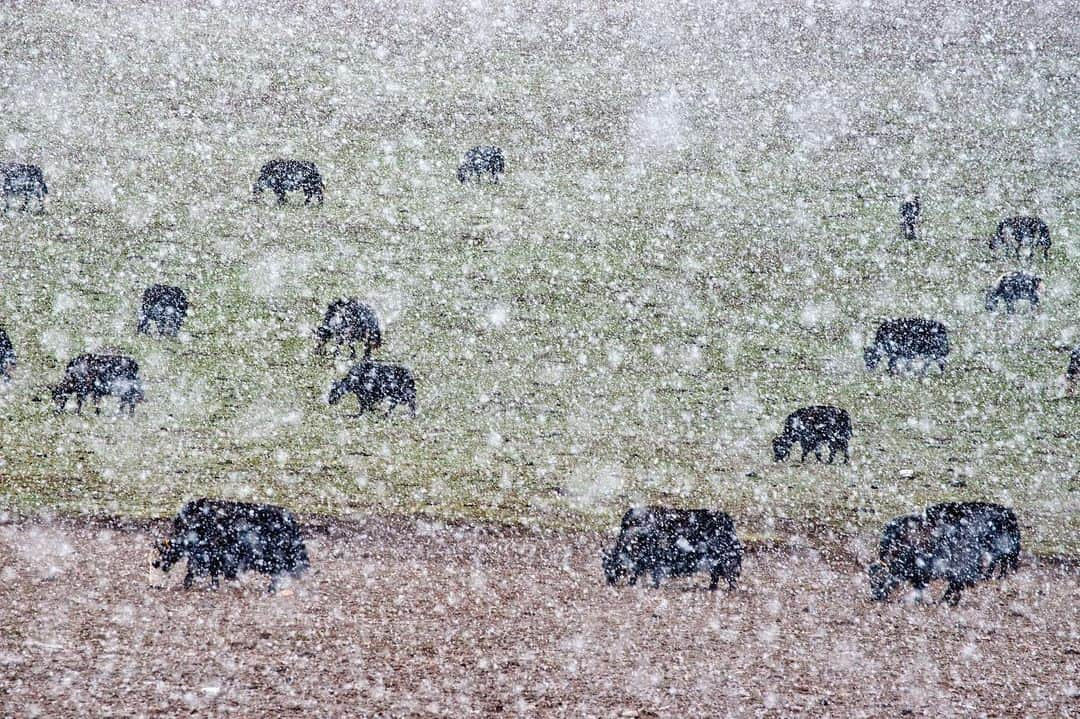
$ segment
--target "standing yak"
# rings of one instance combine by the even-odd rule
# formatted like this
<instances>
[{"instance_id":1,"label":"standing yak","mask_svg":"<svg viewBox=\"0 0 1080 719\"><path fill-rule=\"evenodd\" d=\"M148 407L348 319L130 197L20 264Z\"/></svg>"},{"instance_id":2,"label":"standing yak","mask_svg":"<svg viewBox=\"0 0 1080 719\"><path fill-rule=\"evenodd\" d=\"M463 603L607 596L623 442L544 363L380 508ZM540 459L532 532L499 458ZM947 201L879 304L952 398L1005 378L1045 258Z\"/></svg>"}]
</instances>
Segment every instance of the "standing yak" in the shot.
<instances>
[{"instance_id":1,"label":"standing yak","mask_svg":"<svg viewBox=\"0 0 1080 719\"><path fill-rule=\"evenodd\" d=\"M832 464L836 451L842 452L846 464L849 460L848 443L852 435L852 428L849 413L845 410L828 405L800 408L787 417L782 434L773 439L774 461L786 460L794 443L800 443L802 454L800 461L804 461L808 453L813 451L819 462L824 461L820 453L820 445L825 444L829 450L828 463Z\"/></svg>"},{"instance_id":2,"label":"standing yak","mask_svg":"<svg viewBox=\"0 0 1080 719\"><path fill-rule=\"evenodd\" d=\"M181 288L167 285L155 284L144 291L137 329L137 333L149 333L150 324L154 323L159 334L171 337L176 337L189 309L188 301L185 293Z\"/></svg>"},{"instance_id":3,"label":"standing yak","mask_svg":"<svg viewBox=\"0 0 1080 719\"><path fill-rule=\"evenodd\" d=\"M183 587L190 588L196 576L209 576L212 586L217 588L220 576L233 581L244 571L255 571L272 576L268 591L274 592L283 573L298 579L309 567L309 560L296 518L287 510L276 506L203 498L186 503L174 519L172 536L157 545L159 556L152 565L166 572L182 558L187 558L187 570Z\"/></svg>"},{"instance_id":4,"label":"standing yak","mask_svg":"<svg viewBox=\"0 0 1080 719\"><path fill-rule=\"evenodd\" d=\"M1025 245L1030 246L1032 258L1038 249L1042 249L1043 259L1048 259L1048 253L1051 246L1051 240L1048 226L1041 218L1030 216L1016 216L1003 219L999 223L994 234L988 240L989 248L995 256L999 250L1003 249L1007 255L1011 249L1016 260L1020 260L1021 247Z\"/></svg>"},{"instance_id":5,"label":"standing yak","mask_svg":"<svg viewBox=\"0 0 1080 719\"><path fill-rule=\"evenodd\" d=\"M362 343L364 351L364 359L369 359L373 351L378 349L382 343L381 329L376 315L373 309L355 298L341 298L330 303L320 325L314 330L317 342L315 352L321 354L324 350L326 345L332 338L335 342L333 353L337 354L343 344L350 348L350 358L356 359L356 342Z\"/></svg>"},{"instance_id":6,"label":"standing yak","mask_svg":"<svg viewBox=\"0 0 1080 719\"><path fill-rule=\"evenodd\" d=\"M914 360L919 359L923 361L921 374L926 375L929 364L934 363L943 371L950 348L947 330L943 324L937 321L921 318L904 318L884 321L879 327L875 336L874 344L864 349L864 359L867 370L872 371L882 359L887 359L889 372L896 374L899 362L904 362L910 370Z\"/></svg>"},{"instance_id":7,"label":"standing yak","mask_svg":"<svg viewBox=\"0 0 1080 719\"><path fill-rule=\"evenodd\" d=\"M0 327L0 375L5 381L10 380L12 371L16 365L16 355L12 344L9 337L3 327Z\"/></svg>"},{"instance_id":8,"label":"standing yak","mask_svg":"<svg viewBox=\"0 0 1080 719\"><path fill-rule=\"evenodd\" d=\"M608 583L615 586L621 578L628 578L628 585L634 585L641 574L649 573L656 588L664 577L690 575L705 570L710 576L709 590L715 590L722 578L734 590L740 571L743 551L730 516L723 512L704 509L679 509L656 506L646 506L628 509L622 519L620 533L612 550L603 553L602 566Z\"/></svg>"},{"instance_id":9,"label":"standing yak","mask_svg":"<svg viewBox=\"0 0 1080 719\"><path fill-rule=\"evenodd\" d=\"M37 208L34 214L40 214L44 212L44 204L48 191L41 168L35 165L19 163L5 163L0 165L0 191L3 195L5 212L9 208L10 198L14 197L22 199L20 211L27 211L32 200L37 200Z\"/></svg>"},{"instance_id":10,"label":"standing yak","mask_svg":"<svg viewBox=\"0 0 1080 719\"><path fill-rule=\"evenodd\" d=\"M1011 509L995 504L981 502L940 503L927 508L920 514L898 517L884 526L879 546L880 563L874 564L868 569L873 599L884 600L900 584L908 582L921 593L931 581L941 579L950 583L941 601L954 605L959 602L962 590L992 576L996 569L1000 578L1017 568L1020 550L1020 532L1016 515Z\"/></svg>"},{"instance_id":11,"label":"standing yak","mask_svg":"<svg viewBox=\"0 0 1080 719\"><path fill-rule=\"evenodd\" d=\"M497 183L501 175L505 174L506 170L505 158L501 149L495 146L478 146L471 149L465 154L463 162L458 168L457 173L458 180L463 184L471 178L479 184L483 175L490 175L491 182Z\"/></svg>"},{"instance_id":12,"label":"standing yak","mask_svg":"<svg viewBox=\"0 0 1080 719\"><path fill-rule=\"evenodd\" d=\"M278 205L284 205L286 201L286 193L292 191L302 191L305 196L305 206L315 199L319 205L323 204L325 188L323 178L314 163L306 161L275 159L263 165L253 188L253 197L258 198L264 190L271 190L276 194Z\"/></svg>"},{"instance_id":13,"label":"standing yak","mask_svg":"<svg viewBox=\"0 0 1080 719\"><path fill-rule=\"evenodd\" d=\"M907 240L912 241L918 239L918 233L921 222L921 207L919 198L916 194L912 199L902 202L899 209L901 228L901 235Z\"/></svg>"},{"instance_id":14,"label":"standing yak","mask_svg":"<svg viewBox=\"0 0 1080 719\"><path fill-rule=\"evenodd\" d=\"M76 357L69 362L62 381L50 389L58 414L64 411L69 395L76 397L76 413L80 413L87 396L94 402L96 415L100 413L100 400L106 396L115 396L119 398L121 410L127 408L130 414L134 413L135 405L145 398L138 374L139 368L135 360L126 356L87 353Z\"/></svg>"}]
</instances>

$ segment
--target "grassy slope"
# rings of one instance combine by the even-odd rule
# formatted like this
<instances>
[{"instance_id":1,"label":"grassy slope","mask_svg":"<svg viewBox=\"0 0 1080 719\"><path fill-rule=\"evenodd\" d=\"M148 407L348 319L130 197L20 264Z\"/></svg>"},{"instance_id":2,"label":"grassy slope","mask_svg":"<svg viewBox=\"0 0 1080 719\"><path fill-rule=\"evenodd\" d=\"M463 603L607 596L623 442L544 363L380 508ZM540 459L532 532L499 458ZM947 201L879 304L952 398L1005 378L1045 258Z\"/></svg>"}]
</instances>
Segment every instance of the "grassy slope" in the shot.
<instances>
[{"instance_id":1,"label":"grassy slope","mask_svg":"<svg viewBox=\"0 0 1080 719\"><path fill-rule=\"evenodd\" d=\"M344 513L368 508L549 524L608 525L629 500L723 505L760 532L775 518L813 516L864 531L913 506L947 498L994 498L1019 507L1031 545L1043 551L1080 552L1077 403L1060 398L1065 345L1077 341L1077 58L1075 4L998 11L914 8L894 20L887 9L805 9L803 3L691 12L676 6L601 15L568 6L474 10L420 3L325 5L291 15L274 6L194 4L166 12L134 2L93 10L56 2L2 10L3 154L41 162L53 190L46 218L0 218L0 316L22 356L16 380L0 392L0 503L11 508L169 515L184 498L207 493L285 502L305 511ZM330 381L348 366L311 358L310 329L329 299L346 293L367 299L385 323L385 356L411 364L419 376L422 412L416 421L355 418L320 404ZM136 418L53 417L47 403L30 401L73 354L102 345L128 350L143 364L148 399ZM1050 290L1044 313L990 318L981 309L981 289L1009 266L966 237L987 234L1000 216L1026 211L1046 217L1056 240L1052 262L1039 268ZM860 349L881 318L924 313L943 319L954 333L955 357L947 376L923 381L866 375ZM857 431L849 467L773 465L767 445L790 409L827 400L851 409ZM277 155L314 159L328 179L328 203L321 211L252 206L246 196L258 164ZM134 319L142 287L162 279L186 286L195 308L182 343L135 338ZM503 186L462 190L452 178L457 156L477 142L496 142L508 151L511 174ZM926 243L908 247L896 241L896 199L905 188L919 189L926 213Z\"/></svg>"}]
</instances>

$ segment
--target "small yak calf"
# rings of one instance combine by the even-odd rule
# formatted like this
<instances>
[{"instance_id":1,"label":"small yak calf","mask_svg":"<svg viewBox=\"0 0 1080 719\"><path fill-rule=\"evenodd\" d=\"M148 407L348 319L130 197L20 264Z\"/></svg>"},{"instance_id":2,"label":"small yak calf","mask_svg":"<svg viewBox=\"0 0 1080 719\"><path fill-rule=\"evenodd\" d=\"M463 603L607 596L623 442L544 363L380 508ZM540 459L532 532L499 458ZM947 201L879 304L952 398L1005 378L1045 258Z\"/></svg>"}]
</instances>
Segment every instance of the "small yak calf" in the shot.
<instances>
[{"instance_id":1,"label":"small yak calf","mask_svg":"<svg viewBox=\"0 0 1080 719\"><path fill-rule=\"evenodd\" d=\"M1080 380L1080 346L1071 350L1066 372L1066 391L1069 396L1075 395L1077 381Z\"/></svg>"},{"instance_id":2,"label":"small yak calf","mask_svg":"<svg viewBox=\"0 0 1080 719\"><path fill-rule=\"evenodd\" d=\"M849 413L845 410L832 406L812 406L796 410L787 417L782 434L773 439L774 461L786 459L793 444L799 443L802 451L801 462L812 450L819 462L824 461L820 453L820 446L825 443L829 450L828 463L833 463L836 451L843 452L845 464L849 461L848 442L852 435L852 429Z\"/></svg>"},{"instance_id":3,"label":"small yak calf","mask_svg":"<svg viewBox=\"0 0 1080 719\"><path fill-rule=\"evenodd\" d=\"M994 234L988 240L989 250L996 256L999 250L1004 249L1006 256L1011 248L1016 260L1020 260L1021 247L1027 244L1031 249L1031 253L1033 257L1038 249L1042 249L1044 259L1048 259L1048 253L1051 246L1050 232L1045 222L1038 217L1026 216L1017 216L1003 219L998 225Z\"/></svg>"},{"instance_id":4,"label":"small yak calf","mask_svg":"<svg viewBox=\"0 0 1080 719\"><path fill-rule=\"evenodd\" d=\"M386 417L399 404L408 405L414 418L416 414L416 388L412 373L403 366L365 360L352 368L342 380L333 383L327 398L328 404L334 405L347 393L355 393L359 404L358 416L374 408L385 399L389 401Z\"/></svg>"},{"instance_id":5,"label":"small yak calf","mask_svg":"<svg viewBox=\"0 0 1080 719\"><path fill-rule=\"evenodd\" d=\"M296 518L287 510L276 506L204 498L188 502L174 519L172 536L157 545L159 557L152 565L166 572L182 558L187 558L187 571L183 584L188 589L196 576L209 576L213 588L218 586L220 576L234 581L240 573L251 570L272 576L268 590L274 592L283 573L298 579L309 567L309 560Z\"/></svg>"},{"instance_id":6,"label":"small yak calf","mask_svg":"<svg viewBox=\"0 0 1080 719\"><path fill-rule=\"evenodd\" d=\"M186 295L181 288L167 285L156 284L144 290L137 331L139 333L149 333L150 323L154 323L159 334L171 337L176 337L181 326L186 317L189 307Z\"/></svg>"},{"instance_id":7,"label":"small yak calf","mask_svg":"<svg viewBox=\"0 0 1080 719\"><path fill-rule=\"evenodd\" d=\"M876 333L874 344L864 349L864 359L867 370L872 371L882 359L888 358L888 371L895 374L901 361L910 369L915 359L920 359L924 362L921 374L925 375L930 363L936 363L943 372L950 348L947 330L943 324L938 321L920 318L903 318L884 321L879 327Z\"/></svg>"},{"instance_id":8,"label":"small yak calf","mask_svg":"<svg viewBox=\"0 0 1080 719\"><path fill-rule=\"evenodd\" d=\"M5 381L10 380L12 371L16 365L16 355L12 344L4 328L0 327L0 375Z\"/></svg>"},{"instance_id":9,"label":"small yak calf","mask_svg":"<svg viewBox=\"0 0 1080 719\"><path fill-rule=\"evenodd\" d=\"M325 346L332 338L335 342L333 354L337 354L343 344L349 347L351 358L356 359L356 342L362 343L364 350L364 359L368 359L373 351L379 348L382 343L381 330L375 312L367 305L354 298L343 298L331 302L327 309L321 324L314 330L317 342L316 352L321 354L324 350Z\"/></svg>"},{"instance_id":10,"label":"small yak calf","mask_svg":"<svg viewBox=\"0 0 1080 719\"><path fill-rule=\"evenodd\" d=\"M1022 272L1013 272L1001 276L996 284L987 289L985 304L987 311L995 311L999 301L1004 302L1007 313L1012 313L1016 310L1014 306L1017 301L1026 300L1030 302L1034 308L1038 309L1041 296L1044 290L1044 284L1041 278Z\"/></svg>"},{"instance_id":11,"label":"small yak calf","mask_svg":"<svg viewBox=\"0 0 1080 719\"><path fill-rule=\"evenodd\" d=\"M61 382L50 389L57 406L56 410L58 414L64 411L70 394L76 397L76 412L80 414L85 399L90 396L95 406L95 413L100 414L100 399L111 394L119 398L121 411L126 407L132 415L137 403L144 399L137 363L130 357L114 355L101 355L87 353L72 359L68 364Z\"/></svg>"},{"instance_id":12,"label":"small yak calf","mask_svg":"<svg viewBox=\"0 0 1080 719\"><path fill-rule=\"evenodd\" d=\"M286 204L286 193L292 191L302 191L305 196L305 206L315 199L319 205L323 204L325 186L321 175L314 163L305 161L275 159L263 165L258 178L253 187L253 196L257 198L265 190L272 190L277 197L277 205Z\"/></svg>"},{"instance_id":13,"label":"small yak calf","mask_svg":"<svg viewBox=\"0 0 1080 719\"><path fill-rule=\"evenodd\" d=\"M907 240L914 240L918 239L918 232L921 222L921 207L919 197L916 195L910 200L902 202L899 209L901 228L901 235Z\"/></svg>"},{"instance_id":14,"label":"small yak calf","mask_svg":"<svg viewBox=\"0 0 1080 719\"><path fill-rule=\"evenodd\" d=\"M962 590L992 576L996 568L1000 578L1017 568L1020 550L1020 529L1013 510L994 504L979 502L939 504L926 508L922 514L896 518L885 526L879 546L880 563L874 564L868 569L873 599L884 600L900 583L909 582L920 594L931 581L941 579L950 583L942 599L953 606L959 602Z\"/></svg>"},{"instance_id":15,"label":"small yak calf","mask_svg":"<svg viewBox=\"0 0 1080 719\"><path fill-rule=\"evenodd\" d=\"M0 185L4 200L4 207L5 211L9 209L10 197L21 197L22 201L19 211L27 211L32 200L37 200L36 214L44 213L44 203L48 190L41 168L35 165L18 163L5 163L0 165Z\"/></svg>"},{"instance_id":16,"label":"small yak calf","mask_svg":"<svg viewBox=\"0 0 1080 719\"><path fill-rule=\"evenodd\" d=\"M500 176L506 173L506 165L504 156L501 149L495 146L478 146L471 149L465 154L463 163L458 167L457 176L462 185L471 178L480 184L483 174L489 174L493 183L497 183Z\"/></svg>"},{"instance_id":17,"label":"small yak calf","mask_svg":"<svg viewBox=\"0 0 1080 719\"><path fill-rule=\"evenodd\" d=\"M685 510L655 506L630 508L623 516L620 533L613 548L603 553L602 564L608 584L615 585L623 578L628 578L628 585L634 585L639 577L648 571L655 587L659 587L661 579L670 576L687 576L703 570L710 574L709 590L715 590L722 578L734 590L740 573L743 549L737 537L731 517L723 512L704 509Z\"/></svg>"}]
</instances>

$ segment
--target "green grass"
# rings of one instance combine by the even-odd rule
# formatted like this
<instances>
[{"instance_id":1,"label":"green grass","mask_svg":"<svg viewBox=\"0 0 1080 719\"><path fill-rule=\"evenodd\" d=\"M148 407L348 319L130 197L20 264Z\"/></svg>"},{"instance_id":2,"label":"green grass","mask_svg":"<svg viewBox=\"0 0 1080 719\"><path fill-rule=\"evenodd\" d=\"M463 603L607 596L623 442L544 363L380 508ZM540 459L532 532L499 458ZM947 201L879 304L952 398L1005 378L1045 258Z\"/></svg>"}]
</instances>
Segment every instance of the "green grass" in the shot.
<instances>
[{"instance_id":1,"label":"green grass","mask_svg":"<svg viewBox=\"0 0 1080 719\"><path fill-rule=\"evenodd\" d=\"M159 8L129 1L100 9L54 1L4 9L0 46L5 156L42 163L52 192L46 217L0 217L0 318L21 354L16 379L0 391L0 506L16 510L168 516L184 499L207 494L281 502L307 513L389 511L559 526L609 527L629 501L726 507L749 530L765 533L777 518L820 519L845 529L872 532L887 518L933 501L958 498L996 499L1018 508L1029 547L1042 552L1080 552L1080 403L1061 397L1066 346L1077 342L1077 46L1068 31L1080 14L1064 3L1052 21L1030 11L911 7L906 18L855 7L810 16L801 2L722 12L671 8L601 13L564 4L511 10L359 3L297 12L252 3ZM375 306L384 325L384 356L411 365L419 379L420 417L350 417L351 406L327 408L321 398L347 365L313 357L310 333L329 299L355 295ZM130 352L142 365L148 398L133 421L115 414L55 417L40 396L72 355L106 345ZM1012 263L992 260L980 242L1002 216L1027 212L1047 218L1055 241L1051 262L1036 264L1049 289L1043 313L991 317L982 309L982 289ZM947 323L956 349L947 375L923 380L867 374L860 351L882 318L918 314ZM854 418L853 462L845 467L772 463L768 443L794 408L824 401L847 407ZM327 179L327 204L322 208L253 206L247 196L260 163L280 155L316 160ZM186 287L194 309L179 343L134 336L140 291L155 280ZM498 187L460 188L453 171L464 149L488 141L505 147L511 174ZM925 210L925 241L909 246L897 240L896 198L905 189L919 190Z\"/></svg>"}]
</instances>

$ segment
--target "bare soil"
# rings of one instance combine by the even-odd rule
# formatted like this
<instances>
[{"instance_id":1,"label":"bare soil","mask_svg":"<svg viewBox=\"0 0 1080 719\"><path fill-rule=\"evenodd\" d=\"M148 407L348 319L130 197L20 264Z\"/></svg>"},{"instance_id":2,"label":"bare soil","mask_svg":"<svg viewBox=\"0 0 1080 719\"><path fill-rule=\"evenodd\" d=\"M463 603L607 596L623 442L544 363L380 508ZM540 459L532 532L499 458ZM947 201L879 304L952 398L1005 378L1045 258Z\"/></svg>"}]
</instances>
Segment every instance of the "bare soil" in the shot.
<instances>
[{"instance_id":1,"label":"bare soil","mask_svg":"<svg viewBox=\"0 0 1080 719\"><path fill-rule=\"evenodd\" d=\"M1077 716L1080 712L1080 589L1076 567L1027 559L1018 574L968 591L958 609L901 595L884 604L869 603L861 566L868 548L854 540L829 545L803 541L749 552L738 591L709 593L703 575L653 587L607 587L597 557L605 538L586 534L547 534L483 526L453 527L412 519L380 519L312 528L308 544L314 567L305 578L270 596L263 576L252 575L221 589L181 589L182 565L166 576L151 569L152 544L165 525L119 526L96 522L20 520L0 527L0 716L470 716L663 717L690 716Z\"/></svg>"}]
</instances>

